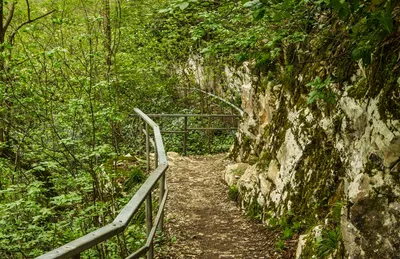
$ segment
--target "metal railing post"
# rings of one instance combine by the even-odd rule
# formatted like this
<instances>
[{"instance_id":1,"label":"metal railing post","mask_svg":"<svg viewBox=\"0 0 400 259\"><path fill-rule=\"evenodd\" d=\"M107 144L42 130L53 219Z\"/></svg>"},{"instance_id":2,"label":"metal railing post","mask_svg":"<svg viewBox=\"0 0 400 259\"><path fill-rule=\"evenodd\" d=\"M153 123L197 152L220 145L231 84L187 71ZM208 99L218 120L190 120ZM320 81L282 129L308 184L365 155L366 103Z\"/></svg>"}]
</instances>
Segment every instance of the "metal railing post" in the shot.
<instances>
[{"instance_id":1,"label":"metal railing post","mask_svg":"<svg viewBox=\"0 0 400 259\"><path fill-rule=\"evenodd\" d=\"M183 152L185 157L187 153L187 137L188 131L187 133L188 123L188 118L186 115L184 118L184 132L183 147Z\"/></svg>"},{"instance_id":2,"label":"metal railing post","mask_svg":"<svg viewBox=\"0 0 400 259\"><path fill-rule=\"evenodd\" d=\"M146 138L146 151L147 167L147 171L150 171L150 144L149 127L147 123L145 124Z\"/></svg>"},{"instance_id":3,"label":"metal railing post","mask_svg":"<svg viewBox=\"0 0 400 259\"><path fill-rule=\"evenodd\" d=\"M155 156L154 160L155 158L154 164L155 162L155 168L159 167L158 166L158 157L157 144L158 143L154 142L154 152Z\"/></svg>"},{"instance_id":4,"label":"metal railing post","mask_svg":"<svg viewBox=\"0 0 400 259\"><path fill-rule=\"evenodd\" d=\"M146 202L146 217L147 233L147 237L149 236L152 228L152 203L151 192L150 192L147 197ZM154 255L153 246L153 240L152 242L151 240L149 249L147 253L147 258L149 259L153 259Z\"/></svg>"},{"instance_id":5,"label":"metal railing post","mask_svg":"<svg viewBox=\"0 0 400 259\"><path fill-rule=\"evenodd\" d=\"M164 196L165 191L166 179L165 174L163 174L160 180L160 191L159 204L161 204ZM163 224L164 218L164 214L162 211L161 218L161 219L159 223L158 228L159 231L163 231Z\"/></svg>"},{"instance_id":6,"label":"metal railing post","mask_svg":"<svg viewBox=\"0 0 400 259\"><path fill-rule=\"evenodd\" d=\"M211 153L211 132L210 130L206 132L208 140L208 153ZM208 117L208 128L211 128L211 117Z\"/></svg>"}]
</instances>

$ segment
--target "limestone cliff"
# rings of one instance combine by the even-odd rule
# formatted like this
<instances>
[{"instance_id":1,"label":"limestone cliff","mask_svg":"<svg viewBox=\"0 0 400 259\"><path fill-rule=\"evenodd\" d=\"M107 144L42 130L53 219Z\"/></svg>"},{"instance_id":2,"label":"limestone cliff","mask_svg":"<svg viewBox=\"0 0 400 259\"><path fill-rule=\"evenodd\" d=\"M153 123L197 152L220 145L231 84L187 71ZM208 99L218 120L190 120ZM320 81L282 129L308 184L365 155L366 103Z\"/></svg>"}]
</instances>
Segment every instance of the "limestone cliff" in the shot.
<instances>
[{"instance_id":1,"label":"limestone cliff","mask_svg":"<svg viewBox=\"0 0 400 259\"><path fill-rule=\"evenodd\" d=\"M400 258L400 125L399 116L400 94L400 75L394 64L389 62L379 67L364 68L360 62L348 61L348 64L312 64L296 69L291 81L275 80L261 74L249 84L249 74L238 79L237 84L242 85L242 108L245 112L231 155L239 162L245 162L227 168L224 177L232 189L238 188L240 204L252 215L271 225L284 221L286 226L295 225L300 234L296 258ZM309 88L305 85L317 76L325 77L329 74L336 76L345 72L344 80L327 84L335 100L332 104L322 100L307 104ZM382 74L377 81L373 71Z\"/></svg>"}]
</instances>

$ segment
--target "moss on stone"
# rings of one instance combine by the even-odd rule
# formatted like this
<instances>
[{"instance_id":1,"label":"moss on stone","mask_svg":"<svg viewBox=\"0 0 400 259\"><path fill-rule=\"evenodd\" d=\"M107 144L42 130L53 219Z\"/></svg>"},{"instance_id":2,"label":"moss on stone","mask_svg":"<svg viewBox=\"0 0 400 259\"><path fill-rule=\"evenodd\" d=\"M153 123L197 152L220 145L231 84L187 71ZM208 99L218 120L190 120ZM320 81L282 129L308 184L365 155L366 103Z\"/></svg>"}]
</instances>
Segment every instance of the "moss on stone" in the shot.
<instances>
[{"instance_id":1,"label":"moss on stone","mask_svg":"<svg viewBox=\"0 0 400 259\"><path fill-rule=\"evenodd\" d=\"M257 169L262 170L268 170L268 168L272 159L273 159L271 153L266 151L264 151L261 155L258 161L257 165Z\"/></svg>"},{"instance_id":2,"label":"moss on stone","mask_svg":"<svg viewBox=\"0 0 400 259\"><path fill-rule=\"evenodd\" d=\"M272 117L271 123L266 127L265 132L265 136L272 136L272 139L270 141L271 145L268 151L271 154L276 154L277 152L284 142L287 129L290 127L290 123L288 120L288 113L286 103L286 97L282 96L280 101L280 105L278 109L274 113Z\"/></svg>"},{"instance_id":3,"label":"moss on stone","mask_svg":"<svg viewBox=\"0 0 400 259\"><path fill-rule=\"evenodd\" d=\"M368 97L373 98L379 95L378 109L382 119L386 120L389 119L400 119L400 87L398 81L400 77L400 70L397 66L398 46L395 44L388 44L380 48L376 54L377 58L370 68L369 79L369 88Z\"/></svg>"},{"instance_id":4,"label":"moss on stone","mask_svg":"<svg viewBox=\"0 0 400 259\"><path fill-rule=\"evenodd\" d=\"M368 90L368 83L366 78L361 78L355 85L348 90L348 96L358 100L364 98Z\"/></svg>"},{"instance_id":5,"label":"moss on stone","mask_svg":"<svg viewBox=\"0 0 400 259\"><path fill-rule=\"evenodd\" d=\"M384 170L384 167L382 159L379 156L375 154L371 154L369 157L369 158L364 166L364 172L366 173L371 177L375 175L378 171Z\"/></svg>"},{"instance_id":6,"label":"moss on stone","mask_svg":"<svg viewBox=\"0 0 400 259\"><path fill-rule=\"evenodd\" d=\"M320 128L316 128L310 144L306 146L302 160L297 164L296 169L295 180L297 186L292 186L295 190L289 193L289 199L291 202L293 211L296 211L296 215L304 220L309 227L314 226L319 219L323 219L329 212L329 201L336 193L344 173L344 167L340 159L340 154L336 151L331 143L326 141L327 137L324 131ZM318 219L314 216L317 215Z\"/></svg>"},{"instance_id":7,"label":"moss on stone","mask_svg":"<svg viewBox=\"0 0 400 259\"><path fill-rule=\"evenodd\" d=\"M333 118L334 132L336 134L340 133L341 129L342 129L342 125L343 115L338 115Z\"/></svg>"}]
</instances>

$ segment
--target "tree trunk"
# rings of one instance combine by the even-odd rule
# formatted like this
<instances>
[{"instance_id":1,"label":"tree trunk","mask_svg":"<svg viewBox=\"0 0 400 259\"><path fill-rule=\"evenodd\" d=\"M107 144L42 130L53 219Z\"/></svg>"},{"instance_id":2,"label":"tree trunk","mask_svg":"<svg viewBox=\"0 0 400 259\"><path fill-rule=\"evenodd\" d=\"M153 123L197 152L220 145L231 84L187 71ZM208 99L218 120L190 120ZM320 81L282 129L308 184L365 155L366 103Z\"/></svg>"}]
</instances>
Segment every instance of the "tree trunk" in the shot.
<instances>
[{"instance_id":1,"label":"tree trunk","mask_svg":"<svg viewBox=\"0 0 400 259\"><path fill-rule=\"evenodd\" d=\"M3 0L0 0L0 82L4 83L4 78L3 78L5 74L4 57L3 53L4 51L4 41L5 35L4 24L3 19L4 21L4 5ZM5 126L4 124L5 116L4 112L0 112L0 157L4 157L5 156L5 152L4 148L6 139L5 134ZM3 96L0 104L3 108L5 104L4 96Z\"/></svg>"},{"instance_id":2,"label":"tree trunk","mask_svg":"<svg viewBox=\"0 0 400 259\"><path fill-rule=\"evenodd\" d=\"M108 0L103 0L103 18L104 42L104 46L106 54L105 59L106 59L107 71L107 80L109 80L111 67L111 59L112 55L111 42L111 34L110 13L110 1Z\"/></svg>"}]
</instances>

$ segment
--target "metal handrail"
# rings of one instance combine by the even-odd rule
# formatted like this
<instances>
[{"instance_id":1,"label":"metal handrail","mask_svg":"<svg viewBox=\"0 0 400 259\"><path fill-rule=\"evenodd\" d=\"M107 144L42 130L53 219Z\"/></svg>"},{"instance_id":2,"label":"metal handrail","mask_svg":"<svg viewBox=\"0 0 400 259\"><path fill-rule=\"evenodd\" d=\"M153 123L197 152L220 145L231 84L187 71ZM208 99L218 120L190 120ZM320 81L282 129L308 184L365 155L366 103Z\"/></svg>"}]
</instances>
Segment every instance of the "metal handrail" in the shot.
<instances>
[{"instance_id":1,"label":"metal handrail","mask_svg":"<svg viewBox=\"0 0 400 259\"><path fill-rule=\"evenodd\" d=\"M239 112L240 116L242 116L244 115L244 111L234 104L217 95L214 94L206 91L202 89L193 87L186 88L182 87L179 87L179 89L183 89L185 91L197 91L207 95L216 99L230 106L235 109L235 110Z\"/></svg>"},{"instance_id":2,"label":"metal handrail","mask_svg":"<svg viewBox=\"0 0 400 259\"><path fill-rule=\"evenodd\" d=\"M210 118L229 118L238 119L242 118L242 115L232 114L146 114L150 118L184 118L183 125L183 129L179 130L161 130L161 133L170 134L183 134L183 154L186 155L187 153L187 141L188 135L190 131L216 131L229 130L227 131L237 130L237 128L231 128L233 127L225 128L210 128ZM188 128L188 118L208 118L209 122L209 127L193 128ZM137 114L131 114L129 115L135 117L140 116ZM208 135L208 143L210 143L210 135Z\"/></svg>"},{"instance_id":3,"label":"metal handrail","mask_svg":"<svg viewBox=\"0 0 400 259\"><path fill-rule=\"evenodd\" d=\"M76 258L80 258L81 253L90 248L123 232L144 201L146 201L146 212L147 240L145 245L126 258L138 258L147 252L147 259L153 259L153 240L156 232L156 228L163 229L163 214L167 196L166 182L165 173L168 167L168 162L164 147L160 130L157 124L141 111L135 107L134 111L146 122L146 141L147 151L146 153L148 164L150 160L149 149L149 141L150 139L148 125L153 129L155 148L155 158L156 168L117 216L113 222L73 241L67 244L38 257L35 259L50 259L57 258L61 259ZM160 189L160 202L156 217L153 225L152 214L152 190L160 179L159 191Z\"/></svg>"},{"instance_id":4,"label":"metal handrail","mask_svg":"<svg viewBox=\"0 0 400 259\"><path fill-rule=\"evenodd\" d=\"M182 113L184 114L147 114L148 117L151 118L171 117L211 117L216 117L214 118L221 117L228 117L239 118L243 117L241 115L231 114L188 114ZM131 114L131 116L139 116L136 114Z\"/></svg>"}]
</instances>

